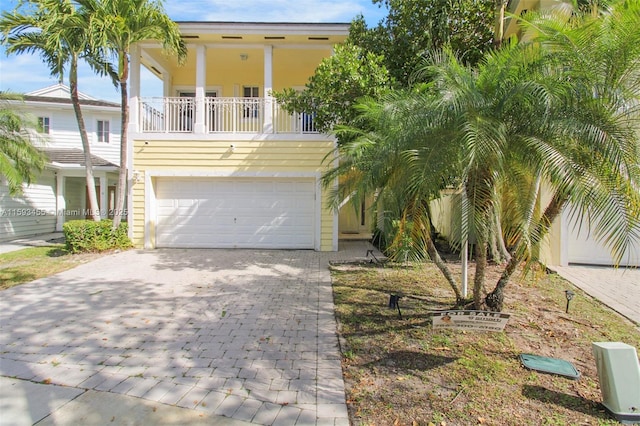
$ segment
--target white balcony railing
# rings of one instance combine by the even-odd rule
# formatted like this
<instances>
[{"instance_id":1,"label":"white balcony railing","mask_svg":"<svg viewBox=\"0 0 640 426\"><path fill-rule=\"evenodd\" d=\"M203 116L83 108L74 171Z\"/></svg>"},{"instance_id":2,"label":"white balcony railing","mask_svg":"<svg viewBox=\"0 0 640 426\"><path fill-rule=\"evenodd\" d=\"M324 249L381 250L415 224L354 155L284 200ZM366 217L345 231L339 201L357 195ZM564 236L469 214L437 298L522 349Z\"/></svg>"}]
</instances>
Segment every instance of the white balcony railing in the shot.
<instances>
[{"instance_id":1,"label":"white balcony railing","mask_svg":"<svg viewBox=\"0 0 640 426\"><path fill-rule=\"evenodd\" d=\"M292 133L296 134L317 133L312 115L305 113L288 113L271 98L223 98L211 97L205 99L201 104L205 110L203 128L205 133ZM144 133L194 133L198 127L196 125L198 105L195 98L184 97L142 98L139 102L139 130Z\"/></svg>"}]
</instances>

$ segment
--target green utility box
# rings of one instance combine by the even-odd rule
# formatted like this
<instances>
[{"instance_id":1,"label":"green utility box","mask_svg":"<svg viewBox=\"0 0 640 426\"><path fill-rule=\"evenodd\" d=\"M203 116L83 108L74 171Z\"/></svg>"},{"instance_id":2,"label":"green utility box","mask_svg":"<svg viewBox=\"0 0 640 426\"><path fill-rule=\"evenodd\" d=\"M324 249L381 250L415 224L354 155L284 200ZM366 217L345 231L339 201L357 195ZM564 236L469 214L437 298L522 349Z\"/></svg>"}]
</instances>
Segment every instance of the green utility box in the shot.
<instances>
[{"instance_id":1,"label":"green utility box","mask_svg":"<svg viewBox=\"0 0 640 426\"><path fill-rule=\"evenodd\" d=\"M640 365L635 347L619 342L592 342L592 348L596 363L603 401L603 405L622 423L640 423Z\"/></svg>"}]
</instances>

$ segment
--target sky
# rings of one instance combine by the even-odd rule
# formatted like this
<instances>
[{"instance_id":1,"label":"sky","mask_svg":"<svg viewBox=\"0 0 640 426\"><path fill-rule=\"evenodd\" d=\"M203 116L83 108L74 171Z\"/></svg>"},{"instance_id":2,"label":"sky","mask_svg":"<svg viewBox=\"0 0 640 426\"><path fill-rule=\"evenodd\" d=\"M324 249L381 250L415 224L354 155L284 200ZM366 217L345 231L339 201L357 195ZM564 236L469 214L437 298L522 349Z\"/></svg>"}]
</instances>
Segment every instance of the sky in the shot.
<instances>
[{"instance_id":1,"label":"sky","mask_svg":"<svg viewBox=\"0 0 640 426\"><path fill-rule=\"evenodd\" d=\"M369 0L188 0L164 0L165 9L170 18L176 21L223 21L246 22L293 22L348 23L359 14L363 15L368 25L373 26L386 15L385 11ZM49 71L38 55L23 54L7 56L4 47L0 46L0 91L10 91L20 93L25 93L49 86L57 83L57 79L50 76ZM79 70L79 91L98 99L119 102L119 92L107 79L96 76L84 65ZM0 0L0 12L11 11L18 2L17 0ZM161 86L158 82L156 90L161 90ZM155 78L150 73L144 77Z\"/></svg>"}]
</instances>

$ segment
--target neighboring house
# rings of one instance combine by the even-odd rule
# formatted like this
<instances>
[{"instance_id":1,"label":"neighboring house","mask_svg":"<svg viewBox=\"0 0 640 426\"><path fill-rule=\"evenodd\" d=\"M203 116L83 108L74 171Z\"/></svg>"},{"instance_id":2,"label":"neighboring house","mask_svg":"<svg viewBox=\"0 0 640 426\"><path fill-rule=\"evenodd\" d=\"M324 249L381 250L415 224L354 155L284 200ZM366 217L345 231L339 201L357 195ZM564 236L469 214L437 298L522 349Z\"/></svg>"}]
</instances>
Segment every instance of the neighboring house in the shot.
<instances>
[{"instance_id":1,"label":"neighboring house","mask_svg":"<svg viewBox=\"0 0 640 426\"><path fill-rule=\"evenodd\" d=\"M11 197L6 184L0 177L0 241L62 230L63 223L68 220L83 219L88 215L88 207L85 174L84 154L73 107L70 100L68 87L59 84L25 94L23 102L14 101L14 105L32 117L37 128L31 130L40 134L34 140L47 155L48 161L44 170L31 185L23 185L23 194ZM120 105L95 99L80 93L80 100L90 142L98 198L104 217L109 214L108 209L113 209L118 171L120 143Z\"/></svg>"},{"instance_id":2,"label":"neighboring house","mask_svg":"<svg viewBox=\"0 0 640 426\"><path fill-rule=\"evenodd\" d=\"M554 222L548 236L541 247L541 260L548 266L566 266L570 264L612 265L616 263L611 251L602 240L595 235L594 225L589 222L589 218L583 217L572 217L568 209L565 209L561 216ZM634 246L629 247L623 254L618 266L640 267L640 241L636 240Z\"/></svg>"},{"instance_id":3,"label":"neighboring house","mask_svg":"<svg viewBox=\"0 0 640 426\"><path fill-rule=\"evenodd\" d=\"M551 266L565 266L572 263L579 264L606 265L612 265L616 263L610 249L594 234L594 225L589 223L589 219L581 217L572 217L566 208L562 215L554 223L548 236L541 247L540 257L544 264ZM510 0L508 9L511 14L518 16L530 10L547 10L555 8L562 8L567 10L567 18L570 14L571 2L566 0ZM634 247L630 247L623 255L619 266L640 267L640 241L636 241ZM518 27L517 20L507 16L505 24L505 37L516 35L521 39L527 39L527 34L523 35Z\"/></svg>"},{"instance_id":4,"label":"neighboring house","mask_svg":"<svg viewBox=\"0 0 640 426\"><path fill-rule=\"evenodd\" d=\"M323 58L332 55L332 46L345 40L350 24L252 23L180 22L180 28L188 48L186 64L180 68L175 58L164 54L160 45L150 42L137 45L131 54L130 195L130 232L134 245L147 248L166 247L315 249L325 251L338 250L338 214L327 207L328 189L321 187L321 175L335 163L330 156L336 145L335 138L316 132L312 116L302 111L291 114L283 110L271 96L272 91L288 87L303 88ZM157 98L140 97L140 66L145 66L163 81L164 96Z\"/></svg>"}]
</instances>

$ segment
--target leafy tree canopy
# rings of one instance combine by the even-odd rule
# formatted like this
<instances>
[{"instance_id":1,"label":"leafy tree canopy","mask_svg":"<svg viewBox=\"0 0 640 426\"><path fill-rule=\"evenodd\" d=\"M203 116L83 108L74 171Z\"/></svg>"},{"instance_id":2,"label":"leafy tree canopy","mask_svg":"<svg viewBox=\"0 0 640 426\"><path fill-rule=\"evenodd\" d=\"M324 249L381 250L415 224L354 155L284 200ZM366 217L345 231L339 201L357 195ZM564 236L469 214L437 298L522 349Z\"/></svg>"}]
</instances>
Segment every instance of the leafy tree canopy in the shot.
<instances>
[{"instance_id":1,"label":"leafy tree canopy","mask_svg":"<svg viewBox=\"0 0 640 426\"><path fill-rule=\"evenodd\" d=\"M389 96L355 105L368 125L342 129L356 136L339 147L342 162L324 177L329 186L341 176L332 204L337 206L348 196L375 193L386 212L389 198L400 208L400 224L395 243L405 246L404 237L408 234L416 250L424 252L442 269L461 303L460 293L446 264L438 261L438 254L429 232L428 206L441 187L455 173L475 239L474 306L500 311L503 306L505 288L520 262L537 260L539 245L565 207L578 218L591 221L587 226L596 238L608 245L617 262L628 247L637 247L640 242L640 149L638 128L640 109L640 2L624 0L598 12L556 10L552 13L528 14L521 20L531 38L529 42L512 42L485 55L475 68L464 64L449 48L433 56L424 71L422 90L393 91ZM502 242L509 259L494 289L485 296L485 269L493 232Z\"/></svg>"},{"instance_id":2,"label":"leafy tree canopy","mask_svg":"<svg viewBox=\"0 0 640 426\"><path fill-rule=\"evenodd\" d=\"M34 146L29 135L28 128L36 126L29 118L18 109L10 103L23 101L20 95L0 91L0 175L6 180L11 196L21 193L23 182L28 184L34 181L38 172L44 168L46 159L43 153Z\"/></svg>"},{"instance_id":3,"label":"leafy tree canopy","mask_svg":"<svg viewBox=\"0 0 640 426\"><path fill-rule=\"evenodd\" d=\"M410 87L421 80L414 81L414 72L428 56L445 45L451 45L453 50L467 63L475 63L492 47L493 30L494 0L372 0L389 10L388 16L372 28L368 28L362 16L357 17L351 24L350 33L346 43L336 47L334 56L324 59L302 93L289 89L274 93L274 97L290 111L313 113L316 127L321 132L331 132L336 124L352 124L357 113L353 107L357 99L365 97L378 98L392 87ZM347 136L340 133L339 142L343 142Z\"/></svg>"},{"instance_id":4,"label":"leafy tree canopy","mask_svg":"<svg viewBox=\"0 0 640 426\"><path fill-rule=\"evenodd\" d=\"M372 0L376 4L388 8L388 15L374 27L369 29L361 16L355 19L351 26L350 37L351 41L367 50L384 56L385 64L396 81L405 86L410 85L413 73L426 56L446 45L450 45L452 49L465 63L476 64L485 52L491 49L494 31L494 0Z\"/></svg>"},{"instance_id":5,"label":"leafy tree canopy","mask_svg":"<svg viewBox=\"0 0 640 426\"><path fill-rule=\"evenodd\" d=\"M297 92L293 89L286 89L273 95L291 111L305 111L314 113L314 122L318 131L325 132L330 131L337 123L351 122L357 114L353 107L355 100L365 96L376 97L390 89L390 78L389 73L383 63L383 57L367 51L358 46L351 43L336 46L334 55L324 59L318 67L306 86L306 90L302 92Z\"/></svg>"}]
</instances>

